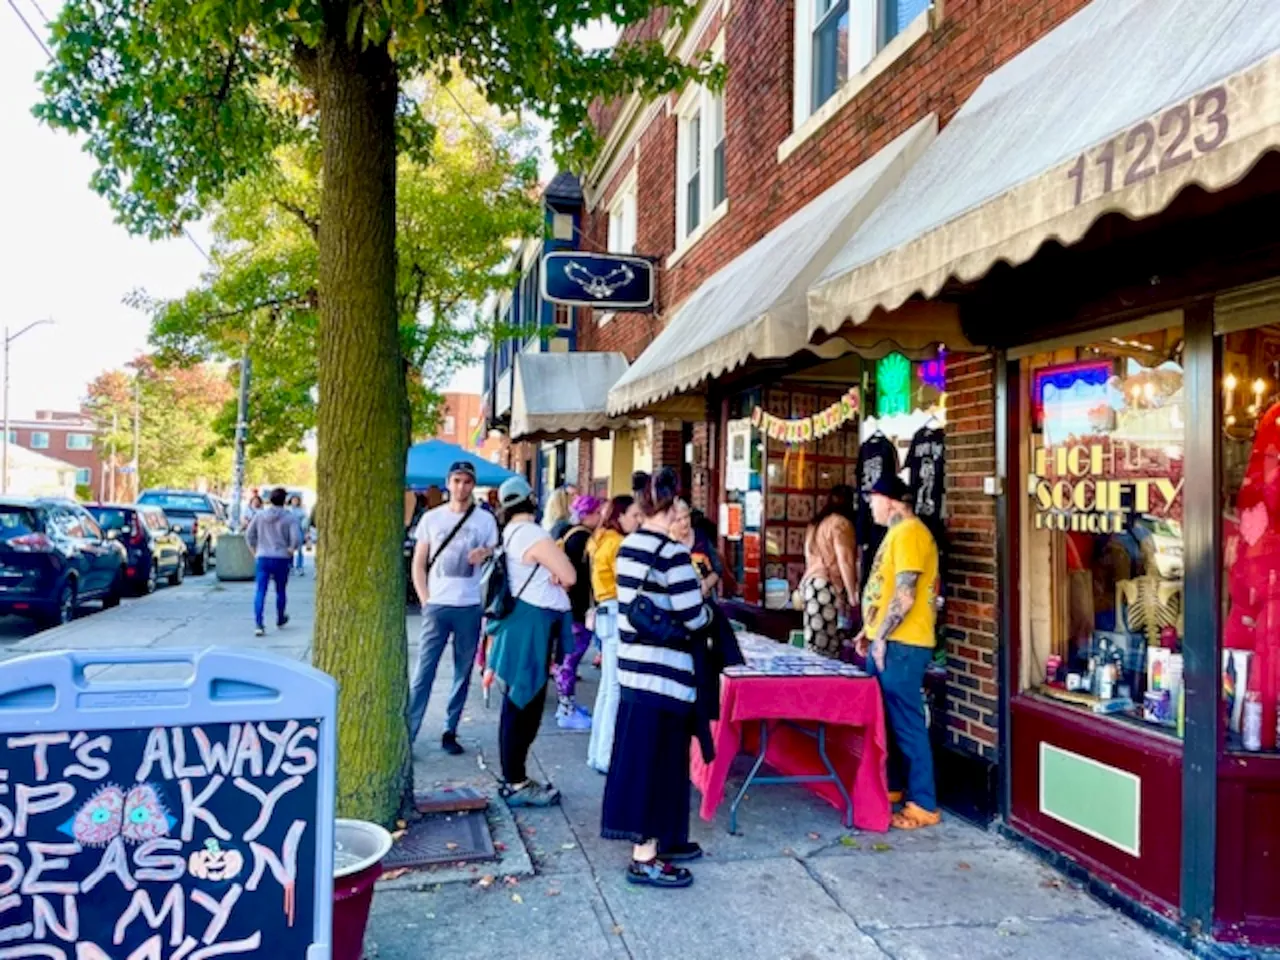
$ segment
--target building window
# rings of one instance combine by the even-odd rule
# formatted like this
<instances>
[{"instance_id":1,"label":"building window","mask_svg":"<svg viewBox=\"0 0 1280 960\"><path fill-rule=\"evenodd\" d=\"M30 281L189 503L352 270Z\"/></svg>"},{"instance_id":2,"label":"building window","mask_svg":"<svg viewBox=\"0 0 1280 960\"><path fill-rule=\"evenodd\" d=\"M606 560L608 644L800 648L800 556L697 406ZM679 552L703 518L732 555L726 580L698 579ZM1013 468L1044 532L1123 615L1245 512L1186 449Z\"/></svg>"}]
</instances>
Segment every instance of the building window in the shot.
<instances>
[{"instance_id":1,"label":"building window","mask_svg":"<svg viewBox=\"0 0 1280 960\"><path fill-rule=\"evenodd\" d=\"M1280 365L1276 361L1280 337L1280 304L1238 312L1220 298L1214 321L1220 335L1220 428L1218 432L1222 501L1222 618L1221 632L1222 708L1225 719L1227 750L1276 753L1280 748L1280 670L1275 669L1280 655L1280 609L1276 602L1280 571L1280 480L1276 467L1280 433ZM1253 326L1260 320L1274 321L1264 326Z\"/></svg>"},{"instance_id":2,"label":"building window","mask_svg":"<svg viewBox=\"0 0 1280 960\"><path fill-rule=\"evenodd\" d=\"M677 178L677 241L682 242L687 239L721 209L726 197L724 169L725 142L723 95L697 87L685 95L678 111Z\"/></svg>"},{"instance_id":3,"label":"building window","mask_svg":"<svg viewBox=\"0 0 1280 960\"><path fill-rule=\"evenodd\" d=\"M447 435L453 435L456 431L456 426L455 417L451 414L446 414L443 420L443 432Z\"/></svg>"},{"instance_id":4,"label":"building window","mask_svg":"<svg viewBox=\"0 0 1280 960\"><path fill-rule=\"evenodd\" d=\"M560 330L568 330L572 328L572 315L571 308L563 304L554 304L553 309L553 321L556 328Z\"/></svg>"},{"instance_id":5,"label":"building window","mask_svg":"<svg viewBox=\"0 0 1280 960\"><path fill-rule=\"evenodd\" d=\"M1023 384L1023 460L1021 474L1028 484L1022 521L1023 620L1028 641L1022 645L1020 689L1118 722L1158 728L1171 735L1181 733L1184 618L1183 494L1185 405L1181 326L1107 336L1105 332L1075 347L1059 346L1023 359L1020 374Z\"/></svg>"},{"instance_id":6,"label":"building window","mask_svg":"<svg viewBox=\"0 0 1280 960\"><path fill-rule=\"evenodd\" d=\"M66 435L66 448L69 450L91 450L93 447L93 436L89 434L80 434L72 433Z\"/></svg>"},{"instance_id":7,"label":"building window","mask_svg":"<svg viewBox=\"0 0 1280 960\"><path fill-rule=\"evenodd\" d=\"M478 426L479 422L479 417L471 417L469 421L469 428L473 430Z\"/></svg>"},{"instance_id":8,"label":"building window","mask_svg":"<svg viewBox=\"0 0 1280 960\"><path fill-rule=\"evenodd\" d=\"M8 443L15 444L19 442L18 437L18 431L15 429L10 429L8 433Z\"/></svg>"},{"instance_id":9,"label":"building window","mask_svg":"<svg viewBox=\"0 0 1280 960\"><path fill-rule=\"evenodd\" d=\"M630 254L635 253L637 230L637 189L635 177L633 175L617 192L609 208L608 233L609 251L613 253Z\"/></svg>"},{"instance_id":10,"label":"building window","mask_svg":"<svg viewBox=\"0 0 1280 960\"><path fill-rule=\"evenodd\" d=\"M92 470L89 468L80 468L76 470L75 481L78 486L89 486L92 482Z\"/></svg>"},{"instance_id":11,"label":"building window","mask_svg":"<svg viewBox=\"0 0 1280 960\"><path fill-rule=\"evenodd\" d=\"M885 46L927 11L931 0L799 0L796 7L796 56L797 125L821 107L841 89L851 76L863 70Z\"/></svg>"},{"instance_id":12,"label":"building window","mask_svg":"<svg viewBox=\"0 0 1280 960\"><path fill-rule=\"evenodd\" d=\"M31 433L30 448L36 450L47 449L49 446L49 436L48 432L34 431Z\"/></svg>"}]
</instances>

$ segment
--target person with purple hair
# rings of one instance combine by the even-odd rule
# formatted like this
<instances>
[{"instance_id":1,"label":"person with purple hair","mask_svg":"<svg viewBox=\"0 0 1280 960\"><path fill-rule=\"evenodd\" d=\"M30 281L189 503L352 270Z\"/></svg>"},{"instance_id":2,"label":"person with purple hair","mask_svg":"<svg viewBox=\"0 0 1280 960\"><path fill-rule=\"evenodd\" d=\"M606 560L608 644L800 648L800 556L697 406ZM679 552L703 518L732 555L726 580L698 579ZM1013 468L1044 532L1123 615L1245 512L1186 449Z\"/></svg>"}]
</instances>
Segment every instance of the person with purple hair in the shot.
<instances>
[{"instance_id":1,"label":"person with purple hair","mask_svg":"<svg viewBox=\"0 0 1280 960\"><path fill-rule=\"evenodd\" d=\"M557 668L555 677L558 691L557 724L561 729L587 731L591 729L592 721L590 714L576 702L577 668L591 645L592 633L587 620L593 608L588 545L592 536L601 523L604 503L594 495L582 494L574 498L570 510L571 527L558 542L578 572L577 582L569 591L573 620L573 645Z\"/></svg>"}]
</instances>

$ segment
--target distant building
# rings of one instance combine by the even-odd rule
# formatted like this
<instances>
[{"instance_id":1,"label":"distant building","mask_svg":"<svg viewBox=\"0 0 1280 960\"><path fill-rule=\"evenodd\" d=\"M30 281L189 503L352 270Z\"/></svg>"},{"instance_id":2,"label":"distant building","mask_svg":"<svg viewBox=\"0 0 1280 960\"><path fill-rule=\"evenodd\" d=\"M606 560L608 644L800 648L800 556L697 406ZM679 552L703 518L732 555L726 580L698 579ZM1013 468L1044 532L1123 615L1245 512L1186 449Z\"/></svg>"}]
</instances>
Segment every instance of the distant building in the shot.
<instances>
[{"instance_id":1,"label":"distant building","mask_svg":"<svg viewBox=\"0 0 1280 960\"><path fill-rule=\"evenodd\" d=\"M492 462L496 462L502 443L501 437L490 438L483 407L483 397L479 394L456 392L444 393L439 422L434 438L458 445Z\"/></svg>"},{"instance_id":2,"label":"distant building","mask_svg":"<svg viewBox=\"0 0 1280 960\"><path fill-rule=\"evenodd\" d=\"M73 493L76 486L91 488L94 496L101 496L99 486L105 479L107 473L99 445L97 426L91 418L79 412L37 410L34 419L10 419L9 436L11 463L10 490L14 493L13 450L15 445L74 468Z\"/></svg>"},{"instance_id":3,"label":"distant building","mask_svg":"<svg viewBox=\"0 0 1280 960\"><path fill-rule=\"evenodd\" d=\"M38 497L44 496L75 497L78 468L74 464L41 454L11 443L8 456L8 495Z\"/></svg>"}]
</instances>

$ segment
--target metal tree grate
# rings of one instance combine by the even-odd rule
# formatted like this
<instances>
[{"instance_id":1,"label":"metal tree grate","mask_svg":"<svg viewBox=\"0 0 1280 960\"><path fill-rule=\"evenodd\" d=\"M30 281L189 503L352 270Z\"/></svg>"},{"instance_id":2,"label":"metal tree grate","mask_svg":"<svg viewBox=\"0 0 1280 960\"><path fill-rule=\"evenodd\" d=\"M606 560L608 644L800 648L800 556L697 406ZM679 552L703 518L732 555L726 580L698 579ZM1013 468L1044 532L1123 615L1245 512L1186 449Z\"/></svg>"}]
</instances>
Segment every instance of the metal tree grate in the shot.
<instances>
[{"instance_id":1,"label":"metal tree grate","mask_svg":"<svg viewBox=\"0 0 1280 960\"><path fill-rule=\"evenodd\" d=\"M486 816L481 810L429 816L409 827L405 834L396 841L383 863L385 870L474 861L497 859L497 854L490 834Z\"/></svg>"}]
</instances>

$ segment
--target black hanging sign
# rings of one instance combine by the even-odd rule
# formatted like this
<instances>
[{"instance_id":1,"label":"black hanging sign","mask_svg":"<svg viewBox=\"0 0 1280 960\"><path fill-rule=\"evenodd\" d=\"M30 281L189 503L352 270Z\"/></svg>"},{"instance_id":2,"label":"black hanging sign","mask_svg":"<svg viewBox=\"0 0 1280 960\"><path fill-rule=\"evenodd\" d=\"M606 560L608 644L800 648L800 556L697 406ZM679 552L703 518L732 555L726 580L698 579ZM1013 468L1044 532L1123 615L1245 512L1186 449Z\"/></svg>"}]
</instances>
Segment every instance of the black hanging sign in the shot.
<instances>
[{"instance_id":1,"label":"black hanging sign","mask_svg":"<svg viewBox=\"0 0 1280 960\"><path fill-rule=\"evenodd\" d=\"M544 255L542 265L542 297L550 302L571 306L634 312L645 312L653 309L655 298L655 283L654 266L649 260L637 256L589 253L581 251L554 251Z\"/></svg>"}]
</instances>

